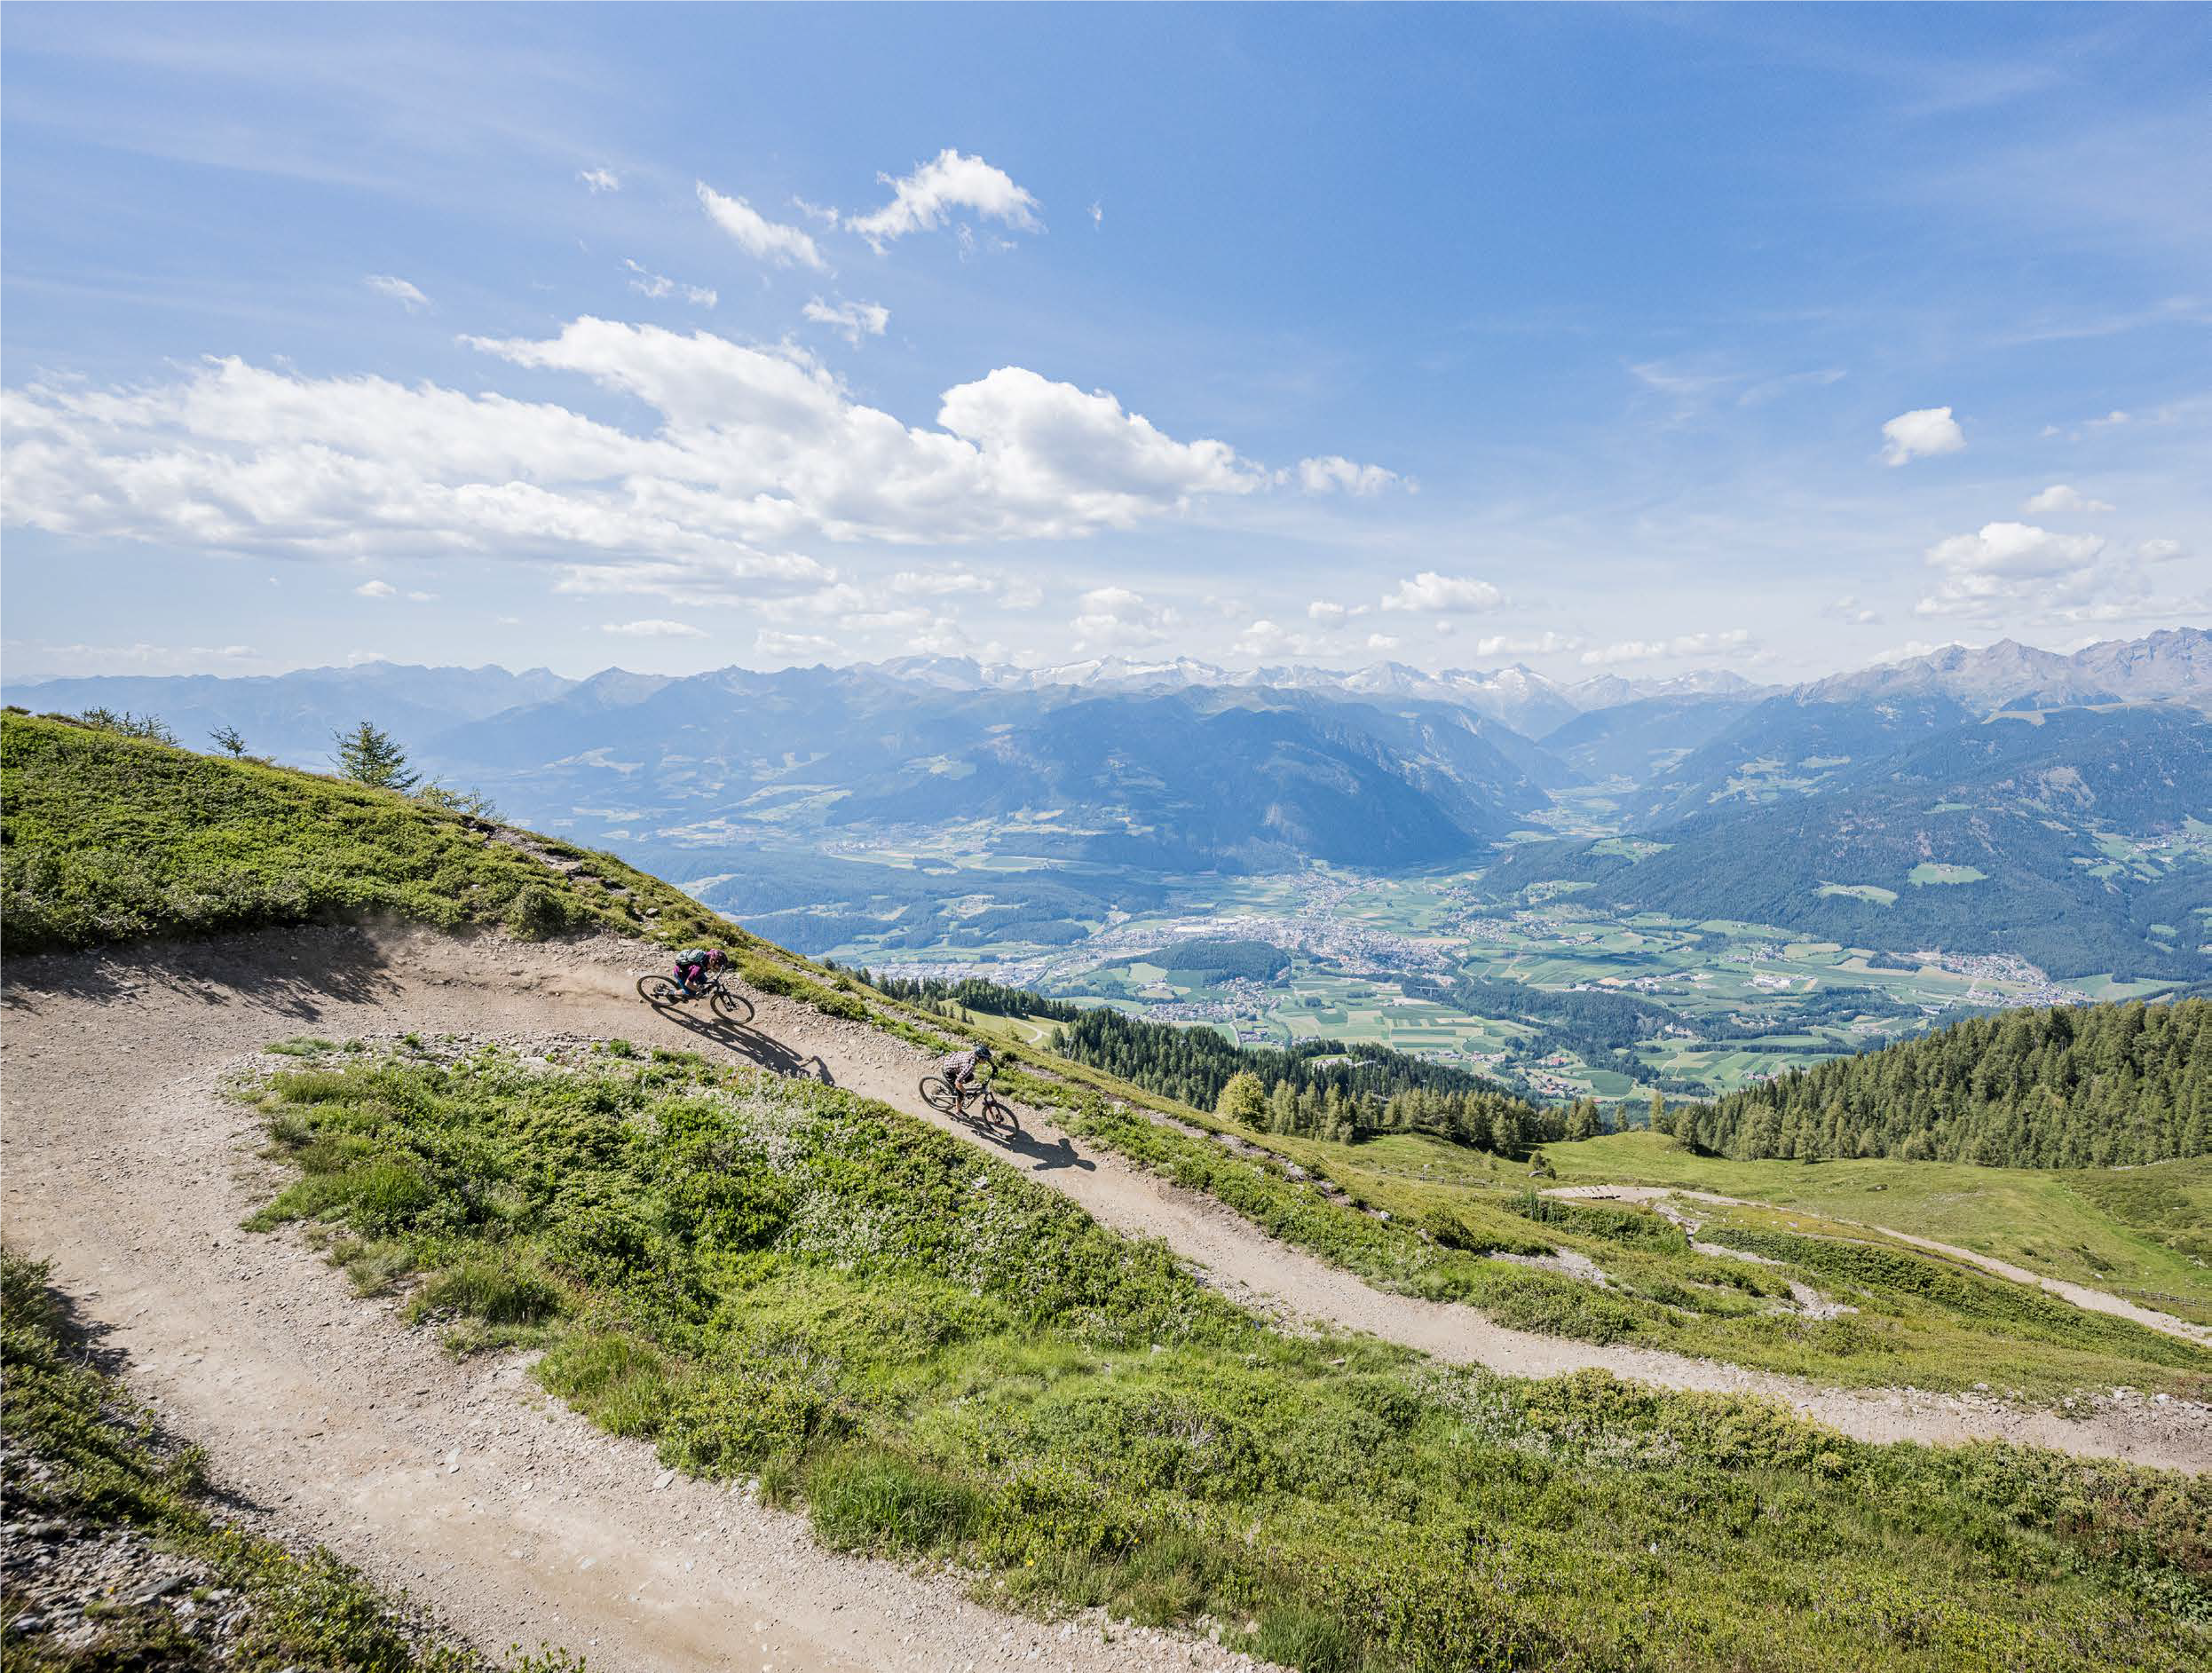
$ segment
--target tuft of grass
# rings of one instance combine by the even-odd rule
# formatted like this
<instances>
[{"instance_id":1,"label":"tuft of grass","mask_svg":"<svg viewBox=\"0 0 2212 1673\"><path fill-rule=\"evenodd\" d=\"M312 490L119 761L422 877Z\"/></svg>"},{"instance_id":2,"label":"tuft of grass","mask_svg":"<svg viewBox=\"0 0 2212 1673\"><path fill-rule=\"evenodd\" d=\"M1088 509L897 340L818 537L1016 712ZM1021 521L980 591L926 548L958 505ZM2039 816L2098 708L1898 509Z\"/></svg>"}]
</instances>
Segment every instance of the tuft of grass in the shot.
<instances>
[{"instance_id":1,"label":"tuft of grass","mask_svg":"<svg viewBox=\"0 0 2212 1673\"><path fill-rule=\"evenodd\" d=\"M335 1043L317 1037L301 1036L270 1043L262 1048L266 1054L303 1057L312 1057L338 1049Z\"/></svg>"}]
</instances>

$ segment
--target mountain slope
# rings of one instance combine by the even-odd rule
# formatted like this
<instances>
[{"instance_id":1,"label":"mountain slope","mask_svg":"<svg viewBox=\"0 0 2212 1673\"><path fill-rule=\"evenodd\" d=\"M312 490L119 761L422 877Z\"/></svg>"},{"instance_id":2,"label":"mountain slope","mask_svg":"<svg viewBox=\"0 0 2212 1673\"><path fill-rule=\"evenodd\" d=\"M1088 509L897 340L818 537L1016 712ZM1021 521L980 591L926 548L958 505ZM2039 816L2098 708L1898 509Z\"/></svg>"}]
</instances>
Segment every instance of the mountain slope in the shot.
<instances>
[{"instance_id":1,"label":"mountain slope","mask_svg":"<svg viewBox=\"0 0 2212 1673\"><path fill-rule=\"evenodd\" d=\"M604 855L587 853L385 792L289 769L209 757L90 727L9 714L0 715L0 931L11 953L157 936L196 935L263 926L391 916L450 929L497 925L525 937L597 927L675 943L729 928L685 895Z\"/></svg>"},{"instance_id":2,"label":"mountain slope","mask_svg":"<svg viewBox=\"0 0 2212 1673\"><path fill-rule=\"evenodd\" d=\"M1510 852L1490 872L1493 886L1513 888L1546 876L1592 883L1588 897L1624 911L1652 910L1694 919L1726 918L1784 925L1851 945L1901 951L2017 953L2062 976L2112 972L2193 980L2212 973L2212 854L2201 839L2212 802L2212 724L2186 708L2143 706L2106 711L2077 710L1950 727L1884 761L1835 768L1831 787L1762 803L1714 806L1653 832L1657 848L1634 859L1584 844L1549 844Z\"/></svg>"}]
</instances>

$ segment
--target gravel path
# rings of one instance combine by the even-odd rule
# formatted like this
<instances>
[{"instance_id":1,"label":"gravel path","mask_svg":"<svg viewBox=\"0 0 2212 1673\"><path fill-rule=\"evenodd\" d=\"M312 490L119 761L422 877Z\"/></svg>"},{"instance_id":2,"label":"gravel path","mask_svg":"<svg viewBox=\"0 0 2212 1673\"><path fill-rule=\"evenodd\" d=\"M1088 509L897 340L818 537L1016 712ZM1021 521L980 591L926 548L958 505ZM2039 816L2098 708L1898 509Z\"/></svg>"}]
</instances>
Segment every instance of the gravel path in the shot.
<instances>
[{"instance_id":1,"label":"gravel path","mask_svg":"<svg viewBox=\"0 0 2212 1673\"><path fill-rule=\"evenodd\" d=\"M658 1469L647 1448L611 1440L540 1400L514 1361L448 1363L428 1332L401 1330L296 1240L235 1229L274 1187L249 1113L220 1094L230 1068L281 1036L455 1032L525 1038L558 1030L732 1053L787 1073L814 1074L897 1105L981 1145L991 1141L921 1106L913 1091L925 1058L886 1035L762 995L752 1028L652 1012L632 988L651 955L619 940L555 946L450 939L415 929L262 933L112 958L13 960L4 1000L5 1203L11 1241L54 1264L58 1282L130 1359L134 1383L211 1453L220 1477L297 1535L326 1543L386 1583L411 1584L479 1643L563 1641L618 1668L1118 1668L1249 1665L1208 1644L1143 1632L1107 1636L1097 1620L1041 1626L977 1609L952 1579L818 1551L800 1520ZM1217 1204L1078 1144L1040 1115L1024 1112L1026 1137L994 1149L1121 1230L1161 1237L1233 1296L1284 1316L1372 1331L1446 1358L1533 1376L1595 1366L1663 1385L1766 1393L1860 1439L1948 1442L1990 1436L2197 1472L2212 1454L2212 1408L2116 1393L2068 1420L1994 1401L1899 1391L1851 1392L1657 1352L1502 1330L1469 1309L1386 1294L1267 1236Z\"/></svg>"},{"instance_id":2,"label":"gravel path","mask_svg":"<svg viewBox=\"0 0 2212 1673\"><path fill-rule=\"evenodd\" d=\"M2081 1308L2129 1320L2153 1330L2212 1348L2212 1329L2085 1285L2039 1274L1992 1256L1892 1228L1810 1210L1803 1211L1833 1224L1849 1226L1960 1261L2011 1282L2034 1285ZM1775 1205L1681 1188L1634 1185L1589 1185L1550 1188L1544 1195L1569 1199L1659 1203L1672 1198L1710 1204L1780 1209Z\"/></svg>"}]
</instances>

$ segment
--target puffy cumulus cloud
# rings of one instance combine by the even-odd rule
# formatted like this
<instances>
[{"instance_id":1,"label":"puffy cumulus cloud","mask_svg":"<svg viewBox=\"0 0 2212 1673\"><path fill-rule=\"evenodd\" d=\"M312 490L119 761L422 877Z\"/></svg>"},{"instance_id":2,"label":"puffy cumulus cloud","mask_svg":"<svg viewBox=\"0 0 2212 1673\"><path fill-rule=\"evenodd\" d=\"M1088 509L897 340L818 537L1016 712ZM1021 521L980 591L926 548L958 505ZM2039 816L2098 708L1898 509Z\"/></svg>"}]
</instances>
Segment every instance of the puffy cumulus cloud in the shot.
<instances>
[{"instance_id":1,"label":"puffy cumulus cloud","mask_svg":"<svg viewBox=\"0 0 2212 1673\"><path fill-rule=\"evenodd\" d=\"M833 306L818 296L808 301L802 312L808 320L826 326L845 336L849 343L857 348L864 335L883 335L888 326L889 312L887 307L873 303L841 301Z\"/></svg>"},{"instance_id":2,"label":"puffy cumulus cloud","mask_svg":"<svg viewBox=\"0 0 2212 1673\"><path fill-rule=\"evenodd\" d=\"M1856 595L1844 595L1823 606L1820 612L1822 617L1853 625L1868 625L1878 623L1884 619L1878 611L1864 605Z\"/></svg>"},{"instance_id":3,"label":"puffy cumulus cloud","mask_svg":"<svg viewBox=\"0 0 2212 1673\"><path fill-rule=\"evenodd\" d=\"M1027 231L1042 231L1038 201L1003 171L977 156L966 156L949 147L902 178L882 174L878 178L894 190L891 201L868 214L845 217L844 225L880 251L890 241L912 233L941 226L956 209Z\"/></svg>"},{"instance_id":4,"label":"puffy cumulus cloud","mask_svg":"<svg viewBox=\"0 0 2212 1673\"><path fill-rule=\"evenodd\" d=\"M626 258L623 265L631 274L630 288L655 300L678 295L693 305L713 309L718 304L718 292L713 288L683 283L650 271L634 260Z\"/></svg>"},{"instance_id":5,"label":"puffy cumulus cloud","mask_svg":"<svg viewBox=\"0 0 2212 1673\"><path fill-rule=\"evenodd\" d=\"M811 236L800 228L770 221L754 209L745 199L720 193L702 181L695 183L698 199L709 218L754 258L778 266L802 265L815 271L827 271L828 265Z\"/></svg>"},{"instance_id":6,"label":"puffy cumulus cloud","mask_svg":"<svg viewBox=\"0 0 2212 1673\"><path fill-rule=\"evenodd\" d=\"M1011 366L945 392L936 421L944 430L968 446L982 473L1007 506L1020 506L1032 533L1128 526L1150 511L1182 509L1200 496L1247 494L1265 486L1267 474L1220 440L1174 441L1104 391L1085 391Z\"/></svg>"},{"instance_id":7,"label":"puffy cumulus cloud","mask_svg":"<svg viewBox=\"0 0 2212 1673\"><path fill-rule=\"evenodd\" d=\"M366 276L362 282L367 288L379 295L401 303L410 313L431 307L430 298L413 283L398 276L384 274Z\"/></svg>"},{"instance_id":8,"label":"puffy cumulus cloud","mask_svg":"<svg viewBox=\"0 0 2212 1673\"><path fill-rule=\"evenodd\" d=\"M1586 642L1579 636L1546 630L1532 635L1486 635L1475 642L1474 653L1481 659L1504 655L1521 656L1566 652L1580 649Z\"/></svg>"},{"instance_id":9,"label":"puffy cumulus cloud","mask_svg":"<svg viewBox=\"0 0 2212 1673\"><path fill-rule=\"evenodd\" d=\"M1699 657L1739 657L1755 654L1756 647L1747 629L1688 634L1664 640L1625 641L1586 650L1579 659L1583 665L1595 667L1651 660Z\"/></svg>"},{"instance_id":10,"label":"puffy cumulus cloud","mask_svg":"<svg viewBox=\"0 0 2212 1673\"><path fill-rule=\"evenodd\" d=\"M685 622L666 619L643 619L624 622L609 622L602 625L601 631L607 634L636 638L703 638L707 636L703 629Z\"/></svg>"},{"instance_id":11,"label":"puffy cumulus cloud","mask_svg":"<svg viewBox=\"0 0 2212 1673\"><path fill-rule=\"evenodd\" d=\"M1300 656L1311 654L1314 643L1306 635L1288 631L1271 619L1260 619L1253 621L1234 641L1234 649L1238 655L1260 658L1291 655Z\"/></svg>"},{"instance_id":12,"label":"puffy cumulus cloud","mask_svg":"<svg viewBox=\"0 0 2212 1673\"><path fill-rule=\"evenodd\" d=\"M1077 649L1140 647L1161 642L1178 619L1173 608L1153 604L1134 590L1115 585L1086 591L1081 597L1079 613L1070 623L1077 635Z\"/></svg>"},{"instance_id":13,"label":"puffy cumulus cloud","mask_svg":"<svg viewBox=\"0 0 2212 1673\"><path fill-rule=\"evenodd\" d=\"M2112 503L2085 496L2068 485L2058 483L2033 495L2024 502L2022 509L2026 515L2082 514L2109 513L2117 509Z\"/></svg>"},{"instance_id":14,"label":"puffy cumulus cloud","mask_svg":"<svg viewBox=\"0 0 2212 1673\"><path fill-rule=\"evenodd\" d=\"M1963 450L1966 444L1963 430L1954 418L1952 407L1946 406L1909 411L1884 422L1881 430L1885 441L1881 457L1892 467L1902 466L1913 459L1949 454Z\"/></svg>"},{"instance_id":15,"label":"puffy cumulus cloud","mask_svg":"<svg viewBox=\"0 0 2212 1673\"><path fill-rule=\"evenodd\" d=\"M579 171L576 178L594 194L620 191L621 185L620 178L612 170L604 167L596 167L592 169Z\"/></svg>"},{"instance_id":16,"label":"puffy cumulus cloud","mask_svg":"<svg viewBox=\"0 0 2212 1673\"><path fill-rule=\"evenodd\" d=\"M389 598L396 596L398 590L392 585L381 580L372 580L358 586L353 589L358 596L369 598Z\"/></svg>"},{"instance_id":17,"label":"puffy cumulus cloud","mask_svg":"<svg viewBox=\"0 0 2212 1673\"><path fill-rule=\"evenodd\" d=\"M1950 537L1927 548L1926 564L1943 573L1935 591L1923 597L1915 608L1916 615L1984 618L2023 608L2078 620L2085 609L2136 603L2144 590L2139 572L2125 557L2107 556L2105 541L2097 536L2059 534L2033 525L2001 520L1987 524L1976 533Z\"/></svg>"},{"instance_id":18,"label":"puffy cumulus cloud","mask_svg":"<svg viewBox=\"0 0 2212 1673\"><path fill-rule=\"evenodd\" d=\"M1298 482L1305 492L1316 494L1340 492L1359 496L1372 496L1397 484L1410 489L1412 485L1394 472L1376 465L1360 465L1339 454L1300 460L1296 469Z\"/></svg>"},{"instance_id":19,"label":"puffy cumulus cloud","mask_svg":"<svg viewBox=\"0 0 2212 1673\"><path fill-rule=\"evenodd\" d=\"M1504 595L1492 583L1470 577L1451 577L1429 570L1404 581L1380 600L1384 611L1461 613L1491 610L1502 603Z\"/></svg>"},{"instance_id":20,"label":"puffy cumulus cloud","mask_svg":"<svg viewBox=\"0 0 2212 1673\"><path fill-rule=\"evenodd\" d=\"M1402 642L1397 636L1375 632L1368 635L1365 642L1366 649L1379 652L1387 652L1396 650Z\"/></svg>"},{"instance_id":21,"label":"puffy cumulus cloud","mask_svg":"<svg viewBox=\"0 0 2212 1673\"><path fill-rule=\"evenodd\" d=\"M572 375L642 401L659 414L651 433L635 433L555 404L373 377L312 377L230 359L207 360L174 381L114 390L60 380L0 392L0 517L52 533L312 558L494 556L559 564L571 591L643 591L688 603L781 596L826 585L835 573L794 544L810 540L920 544L1084 536L1181 513L1205 500L1264 490L1268 474L1219 440L1176 440L1114 399L1010 367L945 391L935 428L909 423L853 399L835 377L803 351L585 317L549 338L466 339L487 355L521 368Z\"/></svg>"}]
</instances>

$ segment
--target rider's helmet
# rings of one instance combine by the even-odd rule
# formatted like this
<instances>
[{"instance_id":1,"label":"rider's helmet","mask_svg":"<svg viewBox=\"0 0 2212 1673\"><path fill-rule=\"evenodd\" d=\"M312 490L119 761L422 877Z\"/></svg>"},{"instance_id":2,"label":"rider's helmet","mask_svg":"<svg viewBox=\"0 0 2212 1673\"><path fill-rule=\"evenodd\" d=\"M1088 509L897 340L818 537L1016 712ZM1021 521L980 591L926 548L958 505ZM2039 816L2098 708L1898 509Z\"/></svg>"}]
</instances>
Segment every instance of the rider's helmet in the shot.
<instances>
[{"instance_id":1,"label":"rider's helmet","mask_svg":"<svg viewBox=\"0 0 2212 1673\"><path fill-rule=\"evenodd\" d=\"M709 968L720 968L726 961L726 956L723 951L718 948L708 951L707 962Z\"/></svg>"},{"instance_id":2,"label":"rider's helmet","mask_svg":"<svg viewBox=\"0 0 2212 1673\"><path fill-rule=\"evenodd\" d=\"M975 1058L978 1062L995 1061L993 1054L988 1044L980 1042L975 1048Z\"/></svg>"}]
</instances>

